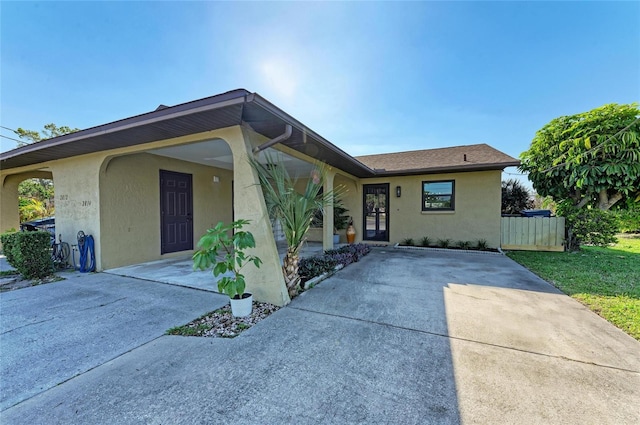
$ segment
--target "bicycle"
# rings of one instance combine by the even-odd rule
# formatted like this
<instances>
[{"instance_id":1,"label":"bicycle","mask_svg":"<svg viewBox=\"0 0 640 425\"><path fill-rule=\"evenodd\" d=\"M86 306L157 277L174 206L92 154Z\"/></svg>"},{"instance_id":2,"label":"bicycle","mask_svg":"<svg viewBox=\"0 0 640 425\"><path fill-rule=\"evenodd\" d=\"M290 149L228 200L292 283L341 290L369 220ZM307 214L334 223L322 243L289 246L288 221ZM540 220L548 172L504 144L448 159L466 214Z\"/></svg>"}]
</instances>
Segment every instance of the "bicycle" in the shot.
<instances>
[{"instance_id":1,"label":"bicycle","mask_svg":"<svg viewBox=\"0 0 640 425\"><path fill-rule=\"evenodd\" d=\"M68 260L71 252L70 245L67 243L62 241L62 235L60 234L58 243L56 243L55 238L51 246L52 250L51 258L56 269L61 269L69 267Z\"/></svg>"}]
</instances>

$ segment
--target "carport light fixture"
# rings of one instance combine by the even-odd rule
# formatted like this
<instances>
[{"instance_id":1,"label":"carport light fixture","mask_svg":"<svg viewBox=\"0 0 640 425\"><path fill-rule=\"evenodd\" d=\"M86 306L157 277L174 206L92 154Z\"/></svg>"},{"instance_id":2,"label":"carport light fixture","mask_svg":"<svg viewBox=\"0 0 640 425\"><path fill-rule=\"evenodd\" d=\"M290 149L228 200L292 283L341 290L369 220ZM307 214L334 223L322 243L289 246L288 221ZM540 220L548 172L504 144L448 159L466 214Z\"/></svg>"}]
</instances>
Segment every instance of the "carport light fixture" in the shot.
<instances>
[{"instance_id":1,"label":"carport light fixture","mask_svg":"<svg viewBox=\"0 0 640 425\"><path fill-rule=\"evenodd\" d=\"M396 186L396 197L401 197L401 186Z\"/></svg>"}]
</instances>

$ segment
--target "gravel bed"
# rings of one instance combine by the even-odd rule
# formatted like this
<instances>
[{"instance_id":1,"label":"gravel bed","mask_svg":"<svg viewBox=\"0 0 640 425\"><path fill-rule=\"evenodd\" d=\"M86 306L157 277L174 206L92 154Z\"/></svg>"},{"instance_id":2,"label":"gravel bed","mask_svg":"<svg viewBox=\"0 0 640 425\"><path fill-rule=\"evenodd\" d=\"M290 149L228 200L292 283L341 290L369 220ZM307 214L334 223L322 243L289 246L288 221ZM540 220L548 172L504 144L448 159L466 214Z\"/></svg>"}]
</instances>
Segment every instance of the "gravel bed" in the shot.
<instances>
[{"instance_id":1,"label":"gravel bed","mask_svg":"<svg viewBox=\"0 0 640 425\"><path fill-rule=\"evenodd\" d=\"M244 317L234 317L231 312L231 306L227 305L219 309L209 313L183 326L171 329L166 333L176 335L196 336L205 337L215 337L232 338L254 325L281 308L268 303L254 302L251 315Z\"/></svg>"}]
</instances>

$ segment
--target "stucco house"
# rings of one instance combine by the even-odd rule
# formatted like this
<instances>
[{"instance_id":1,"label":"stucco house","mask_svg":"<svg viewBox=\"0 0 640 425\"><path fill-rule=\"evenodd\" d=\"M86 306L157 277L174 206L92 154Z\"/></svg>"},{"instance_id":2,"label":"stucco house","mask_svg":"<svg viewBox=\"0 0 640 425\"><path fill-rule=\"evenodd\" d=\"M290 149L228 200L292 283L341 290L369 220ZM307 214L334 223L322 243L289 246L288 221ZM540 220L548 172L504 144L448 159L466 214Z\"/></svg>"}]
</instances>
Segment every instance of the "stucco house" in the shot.
<instances>
[{"instance_id":1,"label":"stucco house","mask_svg":"<svg viewBox=\"0 0 640 425\"><path fill-rule=\"evenodd\" d=\"M97 270L103 270L191 253L200 235L218 222L241 218L252 220L250 228L257 240L256 254L265 261L262 267L248 275L249 287L256 299L282 305L289 301L282 277L272 226L267 214L260 187L247 157L268 152L279 157L292 173L307 178L318 161L328 164L327 191L339 185L346 187L344 203L355 223L358 241L369 243L395 243L409 237L417 239L423 236L473 241L484 238L492 248L500 245L501 172L505 167L517 165L519 161L485 144L356 157L352 157L256 93L240 89L170 107L162 105L154 111L25 146L0 154L0 232L19 227L18 202L18 184L29 177L53 178L56 196L56 232L71 241L79 229L95 237ZM332 246L333 216L330 206L322 230L316 235L327 249Z\"/></svg>"}]
</instances>

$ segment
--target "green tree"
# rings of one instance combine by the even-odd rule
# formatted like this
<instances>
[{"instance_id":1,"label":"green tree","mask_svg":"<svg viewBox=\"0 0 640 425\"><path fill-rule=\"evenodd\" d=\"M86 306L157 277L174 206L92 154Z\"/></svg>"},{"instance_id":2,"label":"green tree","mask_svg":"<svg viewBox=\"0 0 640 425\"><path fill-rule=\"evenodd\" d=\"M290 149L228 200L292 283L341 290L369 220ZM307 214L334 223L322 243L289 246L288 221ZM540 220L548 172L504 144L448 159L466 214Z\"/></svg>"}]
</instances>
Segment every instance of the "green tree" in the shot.
<instances>
[{"instance_id":1,"label":"green tree","mask_svg":"<svg viewBox=\"0 0 640 425\"><path fill-rule=\"evenodd\" d=\"M283 273L288 292L291 298L295 297L298 293L301 280L299 273L299 252L306 240L306 236L316 212L333 202L334 196L334 191L324 192L322 190L325 177L325 171L323 167L314 169L302 193L295 190L297 179L290 176L282 163L275 161L271 157L267 157L267 162L263 164L255 159L251 159L251 164L256 171L261 185L266 205L271 219L276 219L280 221L287 244L287 249L283 263Z\"/></svg>"},{"instance_id":2,"label":"green tree","mask_svg":"<svg viewBox=\"0 0 640 425\"><path fill-rule=\"evenodd\" d=\"M22 181L18 187L19 197L19 209L21 221L27 221L52 215L54 211L53 201L54 197L54 189L52 179L33 178ZM41 132L19 128L14 131L22 141L18 143L19 147L51 138L78 131L79 129L66 126L58 126L52 123L45 125Z\"/></svg>"},{"instance_id":3,"label":"green tree","mask_svg":"<svg viewBox=\"0 0 640 425\"><path fill-rule=\"evenodd\" d=\"M502 214L518 214L521 210L531 209L533 206L533 201L528 189L517 179L511 179L502 182Z\"/></svg>"},{"instance_id":4,"label":"green tree","mask_svg":"<svg viewBox=\"0 0 640 425\"><path fill-rule=\"evenodd\" d=\"M31 143L37 142L51 138L60 136L78 131L78 128L71 128L67 126L62 126L58 127L55 123L50 123L45 125L42 131L40 132L32 130L26 130L20 127L14 131L22 141L18 143L18 147L24 146Z\"/></svg>"},{"instance_id":5,"label":"green tree","mask_svg":"<svg viewBox=\"0 0 640 425\"><path fill-rule=\"evenodd\" d=\"M23 222L45 217L49 214L46 206L44 202L40 200L33 198L19 197L19 207L20 221Z\"/></svg>"},{"instance_id":6,"label":"green tree","mask_svg":"<svg viewBox=\"0 0 640 425\"><path fill-rule=\"evenodd\" d=\"M607 210L625 198L640 200L640 113L637 103L631 104L608 104L590 111L554 119L537 132L529 149L521 154L520 170L527 172L535 190L542 196L551 196L556 202L569 201L576 207L592 206L602 210Z\"/></svg>"}]
</instances>

